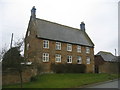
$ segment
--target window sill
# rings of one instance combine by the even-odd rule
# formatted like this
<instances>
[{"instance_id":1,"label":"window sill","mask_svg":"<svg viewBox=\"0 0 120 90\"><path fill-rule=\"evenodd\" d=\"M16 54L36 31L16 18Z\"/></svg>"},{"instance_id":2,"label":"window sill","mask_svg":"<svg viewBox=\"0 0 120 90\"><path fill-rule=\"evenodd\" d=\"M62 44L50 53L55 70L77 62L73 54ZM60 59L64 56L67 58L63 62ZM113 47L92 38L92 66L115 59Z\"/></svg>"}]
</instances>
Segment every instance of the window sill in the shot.
<instances>
[{"instance_id":1,"label":"window sill","mask_svg":"<svg viewBox=\"0 0 120 90\"><path fill-rule=\"evenodd\" d=\"M73 62L66 62L71 64Z\"/></svg>"},{"instance_id":2,"label":"window sill","mask_svg":"<svg viewBox=\"0 0 120 90\"><path fill-rule=\"evenodd\" d=\"M82 52L78 52L76 53L80 53Z\"/></svg>"},{"instance_id":3,"label":"window sill","mask_svg":"<svg viewBox=\"0 0 120 90\"><path fill-rule=\"evenodd\" d=\"M56 49L56 51L62 51L60 49Z\"/></svg>"},{"instance_id":4,"label":"window sill","mask_svg":"<svg viewBox=\"0 0 120 90\"><path fill-rule=\"evenodd\" d=\"M57 63L61 63L61 61L54 61Z\"/></svg>"},{"instance_id":5,"label":"window sill","mask_svg":"<svg viewBox=\"0 0 120 90\"><path fill-rule=\"evenodd\" d=\"M69 52L73 52L71 51L66 51Z\"/></svg>"},{"instance_id":6,"label":"window sill","mask_svg":"<svg viewBox=\"0 0 120 90\"><path fill-rule=\"evenodd\" d=\"M48 63L50 61L41 61L44 63Z\"/></svg>"},{"instance_id":7,"label":"window sill","mask_svg":"<svg viewBox=\"0 0 120 90\"><path fill-rule=\"evenodd\" d=\"M46 48L42 47L45 49L49 49L50 48Z\"/></svg>"}]
</instances>

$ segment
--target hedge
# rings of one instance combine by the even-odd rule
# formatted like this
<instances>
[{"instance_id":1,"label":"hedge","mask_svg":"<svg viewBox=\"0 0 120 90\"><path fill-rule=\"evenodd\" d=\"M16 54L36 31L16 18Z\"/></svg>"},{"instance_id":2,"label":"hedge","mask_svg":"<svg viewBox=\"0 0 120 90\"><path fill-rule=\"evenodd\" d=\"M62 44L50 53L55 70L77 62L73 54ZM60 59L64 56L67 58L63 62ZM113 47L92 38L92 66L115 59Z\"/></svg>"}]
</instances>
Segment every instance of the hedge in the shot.
<instances>
[{"instance_id":1,"label":"hedge","mask_svg":"<svg viewBox=\"0 0 120 90\"><path fill-rule=\"evenodd\" d=\"M85 73L86 69L86 65L84 64L58 64L52 63L51 66L52 71L56 73Z\"/></svg>"}]
</instances>

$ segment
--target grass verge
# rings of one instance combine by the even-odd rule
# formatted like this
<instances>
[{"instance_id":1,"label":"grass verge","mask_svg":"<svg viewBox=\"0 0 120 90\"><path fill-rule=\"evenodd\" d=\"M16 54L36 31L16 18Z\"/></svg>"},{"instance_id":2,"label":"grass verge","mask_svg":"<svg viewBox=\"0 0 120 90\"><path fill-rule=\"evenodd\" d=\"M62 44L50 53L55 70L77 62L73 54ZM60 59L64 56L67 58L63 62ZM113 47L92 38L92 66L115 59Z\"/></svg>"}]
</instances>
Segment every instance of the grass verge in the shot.
<instances>
[{"instance_id":1,"label":"grass verge","mask_svg":"<svg viewBox=\"0 0 120 90\"><path fill-rule=\"evenodd\" d=\"M37 80L32 82L25 83L23 84L23 88L72 88L79 87L85 85L96 83L100 82L114 79L118 77L118 75L114 74L94 74L91 73L87 74L45 74L37 76ZM20 88L20 84L17 84L13 85L8 85L2 87L4 88Z\"/></svg>"}]
</instances>

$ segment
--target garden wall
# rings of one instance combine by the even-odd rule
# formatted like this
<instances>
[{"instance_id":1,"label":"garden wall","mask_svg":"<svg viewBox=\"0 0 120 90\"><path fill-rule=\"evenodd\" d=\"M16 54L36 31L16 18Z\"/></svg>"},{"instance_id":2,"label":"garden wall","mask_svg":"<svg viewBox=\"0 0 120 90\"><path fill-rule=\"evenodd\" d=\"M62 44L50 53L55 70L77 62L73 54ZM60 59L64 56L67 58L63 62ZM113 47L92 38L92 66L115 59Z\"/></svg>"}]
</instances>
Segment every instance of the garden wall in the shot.
<instances>
[{"instance_id":1,"label":"garden wall","mask_svg":"<svg viewBox=\"0 0 120 90\"><path fill-rule=\"evenodd\" d=\"M99 66L99 73L113 73L118 74L119 69L118 64L117 62L105 62L105 63Z\"/></svg>"},{"instance_id":2,"label":"garden wall","mask_svg":"<svg viewBox=\"0 0 120 90\"><path fill-rule=\"evenodd\" d=\"M13 84L20 83L20 76L18 72L14 70L8 69L10 70L5 70L7 71L2 72L2 85L6 85ZM32 76L36 76L37 74L37 69L33 67L26 67L22 73L23 82L29 82Z\"/></svg>"}]
</instances>

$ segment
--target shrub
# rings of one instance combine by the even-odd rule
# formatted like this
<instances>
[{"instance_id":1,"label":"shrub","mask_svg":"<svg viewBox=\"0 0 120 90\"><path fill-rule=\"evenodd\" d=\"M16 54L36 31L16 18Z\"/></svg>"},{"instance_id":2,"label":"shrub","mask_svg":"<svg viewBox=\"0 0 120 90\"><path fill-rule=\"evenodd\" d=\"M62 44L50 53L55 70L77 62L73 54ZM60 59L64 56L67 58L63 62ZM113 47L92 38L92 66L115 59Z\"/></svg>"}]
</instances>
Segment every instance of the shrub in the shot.
<instances>
[{"instance_id":1,"label":"shrub","mask_svg":"<svg viewBox=\"0 0 120 90\"><path fill-rule=\"evenodd\" d=\"M86 69L86 66L83 64L58 64L52 63L51 66L52 71L56 73L85 73Z\"/></svg>"},{"instance_id":2,"label":"shrub","mask_svg":"<svg viewBox=\"0 0 120 90\"><path fill-rule=\"evenodd\" d=\"M31 82L36 81L37 81L37 76L32 76L30 80Z\"/></svg>"}]
</instances>

